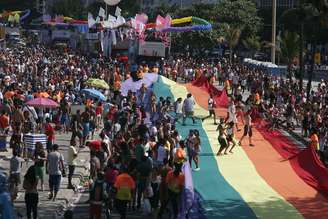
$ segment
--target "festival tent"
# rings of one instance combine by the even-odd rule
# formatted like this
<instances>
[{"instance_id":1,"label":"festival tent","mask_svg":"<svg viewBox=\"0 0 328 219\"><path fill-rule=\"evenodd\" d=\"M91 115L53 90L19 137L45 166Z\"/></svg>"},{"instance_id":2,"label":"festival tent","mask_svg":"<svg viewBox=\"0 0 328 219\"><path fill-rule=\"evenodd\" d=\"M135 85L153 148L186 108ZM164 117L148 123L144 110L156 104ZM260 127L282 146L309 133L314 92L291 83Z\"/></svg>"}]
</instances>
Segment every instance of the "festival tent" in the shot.
<instances>
[{"instance_id":1,"label":"festival tent","mask_svg":"<svg viewBox=\"0 0 328 219\"><path fill-rule=\"evenodd\" d=\"M272 74L270 75L279 76L282 72L282 68L281 68L277 65L271 62L266 62L254 60L249 58L245 58L243 61L244 63L248 65L265 69L268 73Z\"/></svg>"}]
</instances>

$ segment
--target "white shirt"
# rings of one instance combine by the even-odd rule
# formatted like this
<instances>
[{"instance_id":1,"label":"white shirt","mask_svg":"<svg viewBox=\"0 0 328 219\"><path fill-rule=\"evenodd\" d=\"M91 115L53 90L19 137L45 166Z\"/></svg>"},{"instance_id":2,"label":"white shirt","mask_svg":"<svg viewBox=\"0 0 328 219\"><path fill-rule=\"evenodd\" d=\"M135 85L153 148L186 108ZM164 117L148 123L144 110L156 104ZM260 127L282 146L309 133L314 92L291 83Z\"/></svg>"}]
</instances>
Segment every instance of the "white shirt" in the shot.
<instances>
[{"instance_id":1,"label":"white shirt","mask_svg":"<svg viewBox=\"0 0 328 219\"><path fill-rule=\"evenodd\" d=\"M185 99L183 104L185 112L190 112L194 111L194 107L195 103L194 99L191 97Z\"/></svg>"},{"instance_id":2,"label":"white shirt","mask_svg":"<svg viewBox=\"0 0 328 219\"><path fill-rule=\"evenodd\" d=\"M235 105L233 104L229 106L228 109L229 117L227 122L230 123L228 122L232 122L237 123L236 110Z\"/></svg>"},{"instance_id":3,"label":"white shirt","mask_svg":"<svg viewBox=\"0 0 328 219\"><path fill-rule=\"evenodd\" d=\"M34 107L32 106L24 106L23 111L23 113L27 111L28 113L29 111L29 116L32 121L34 120L34 121L38 119L38 116L36 112Z\"/></svg>"},{"instance_id":4,"label":"white shirt","mask_svg":"<svg viewBox=\"0 0 328 219\"><path fill-rule=\"evenodd\" d=\"M175 113L180 114L184 113L183 112L183 103L182 102L180 103L176 102L176 106Z\"/></svg>"},{"instance_id":5,"label":"white shirt","mask_svg":"<svg viewBox=\"0 0 328 219\"><path fill-rule=\"evenodd\" d=\"M167 151L164 147L164 146L161 145L158 149L157 154L157 161L159 162L163 162L164 159L167 158Z\"/></svg>"},{"instance_id":6,"label":"white shirt","mask_svg":"<svg viewBox=\"0 0 328 219\"><path fill-rule=\"evenodd\" d=\"M114 131L113 129L114 133L118 133L120 131L121 127L122 126L118 123L115 123L114 126Z\"/></svg>"},{"instance_id":7,"label":"white shirt","mask_svg":"<svg viewBox=\"0 0 328 219\"><path fill-rule=\"evenodd\" d=\"M158 131L156 126L152 126L150 130L150 136L156 136L158 132Z\"/></svg>"},{"instance_id":8,"label":"white shirt","mask_svg":"<svg viewBox=\"0 0 328 219\"><path fill-rule=\"evenodd\" d=\"M209 98L208 101L208 110L213 110L215 102L212 98Z\"/></svg>"}]
</instances>

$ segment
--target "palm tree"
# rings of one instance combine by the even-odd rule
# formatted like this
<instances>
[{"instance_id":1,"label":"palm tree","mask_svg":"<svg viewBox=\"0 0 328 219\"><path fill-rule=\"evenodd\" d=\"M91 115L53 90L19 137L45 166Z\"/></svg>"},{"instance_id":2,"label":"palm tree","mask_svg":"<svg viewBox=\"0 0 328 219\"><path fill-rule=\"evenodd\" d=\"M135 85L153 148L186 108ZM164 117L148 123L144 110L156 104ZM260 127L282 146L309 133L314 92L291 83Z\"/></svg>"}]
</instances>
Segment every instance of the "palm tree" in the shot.
<instances>
[{"instance_id":1,"label":"palm tree","mask_svg":"<svg viewBox=\"0 0 328 219\"><path fill-rule=\"evenodd\" d=\"M242 42L245 48L251 52L251 57L253 58L255 53L261 48L261 44L259 40L259 37L257 36L252 36L250 37L249 37L244 40L242 40Z\"/></svg>"},{"instance_id":2,"label":"palm tree","mask_svg":"<svg viewBox=\"0 0 328 219\"><path fill-rule=\"evenodd\" d=\"M282 58L285 58L287 62L287 70L290 81L292 77L291 71L291 68L293 60L299 53L299 36L297 33L293 32L285 31L283 36L281 40L281 44L280 47Z\"/></svg>"},{"instance_id":3,"label":"palm tree","mask_svg":"<svg viewBox=\"0 0 328 219\"><path fill-rule=\"evenodd\" d=\"M223 36L229 47L230 53L229 60L231 64L232 62L232 57L234 48L238 45L240 38L241 32L242 32L240 28L231 26L228 24L224 24L223 27L224 32L224 36Z\"/></svg>"}]
</instances>

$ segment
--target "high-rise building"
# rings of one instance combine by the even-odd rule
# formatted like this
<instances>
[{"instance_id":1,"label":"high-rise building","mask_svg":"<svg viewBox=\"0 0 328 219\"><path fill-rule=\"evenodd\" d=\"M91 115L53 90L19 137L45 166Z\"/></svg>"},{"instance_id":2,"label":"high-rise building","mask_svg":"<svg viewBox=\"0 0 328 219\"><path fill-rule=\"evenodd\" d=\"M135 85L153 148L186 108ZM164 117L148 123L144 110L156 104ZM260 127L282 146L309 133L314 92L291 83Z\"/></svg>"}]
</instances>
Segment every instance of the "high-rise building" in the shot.
<instances>
[{"instance_id":1,"label":"high-rise building","mask_svg":"<svg viewBox=\"0 0 328 219\"><path fill-rule=\"evenodd\" d=\"M277 0L276 4L278 8L293 8L297 6L298 4L298 0ZM271 8L272 6L272 0L256 0L257 6L259 8Z\"/></svg>"}]
</instances>

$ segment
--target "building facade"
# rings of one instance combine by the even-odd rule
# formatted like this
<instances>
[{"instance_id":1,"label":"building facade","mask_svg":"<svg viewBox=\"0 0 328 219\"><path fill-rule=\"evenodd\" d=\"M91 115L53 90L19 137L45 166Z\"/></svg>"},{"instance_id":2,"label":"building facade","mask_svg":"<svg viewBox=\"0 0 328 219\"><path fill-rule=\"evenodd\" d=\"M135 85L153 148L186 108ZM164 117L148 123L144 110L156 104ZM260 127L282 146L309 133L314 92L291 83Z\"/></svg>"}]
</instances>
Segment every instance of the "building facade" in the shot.
<instances>
[{"instance_id":1,"label":"building facade","mask_svg":"<svg viewBox=\"0 0 328 219\"><path fill-rule=\"evenodd\" d=\"M278 8L295 8L298 4L298 0L276 0L276 4ZM272 0L256 0L257 6L259 8L271 8L272 6Z\"/></svg>"}]
</instances>

